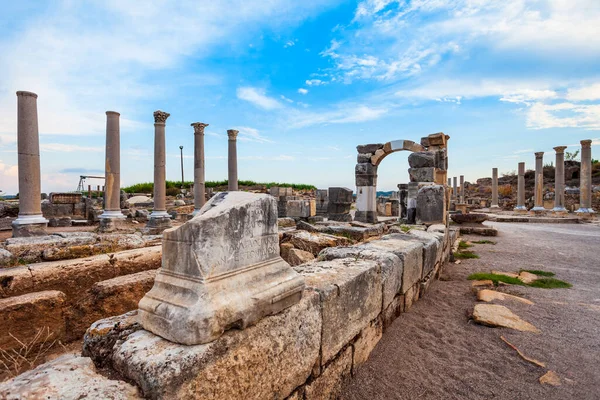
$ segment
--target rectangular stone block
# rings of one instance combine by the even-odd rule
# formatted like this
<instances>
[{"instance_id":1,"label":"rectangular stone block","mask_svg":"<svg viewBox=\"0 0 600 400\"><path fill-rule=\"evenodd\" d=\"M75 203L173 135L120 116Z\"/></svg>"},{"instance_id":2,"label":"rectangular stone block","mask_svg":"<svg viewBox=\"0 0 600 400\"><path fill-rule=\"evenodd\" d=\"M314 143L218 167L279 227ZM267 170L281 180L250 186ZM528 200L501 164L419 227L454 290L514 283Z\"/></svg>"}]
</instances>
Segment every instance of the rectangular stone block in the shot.
<instances>
[{"instance_id":1,"label":"rectangular stone block","mask_svg":"<svg viewBox=\"0 0 600 400\"><path fill-rule=\"evenodd\" d=\"M382 289L380 267L376 262L368 260L357 260L353 258L348 258L303 265L293 268L305 278L307 287L311 287L320 294L323 320L323 326L321 344L321 366L326 364L373 320L378 316L382 309Z\"/></svg>"},{"instance_id":2,"label":"rectangular stone block","mask_svg":"<svg viewBox=\"0 0 600 400\"><path fill-rule=\"evenodd\" d=\"M387 307L382 314L383 332L385 332L395 319L399 317L402 312L404 312L405 300L405 296L402 294L398 294Z\"/></svg>"},{"instance_id":3,"label":"rectangular stone block","mask_svg":"<svg viewBox=\"0 0 600 400\"><path fill-rule=\"evenodd\" d=\"M419 230L411 230L408 234L423 243L423 269L421 279L425 278L435 267L439 259L441 259L442 241L439 235Z\"/></svg>"},{"instance_id":4,"label":"rectangular stone block","mask_svg":"<svg viewBox=\"0 0 600 400\"><path fill-rule=\"evenodd\" d=\"M142 390L145 397L159 399L186 399L191 398L208 399L284 399L309 378L313 367L318 361L322 325L318 293L306 290L300 302L276 315L263 318L255 325L243 330L230 330L213 342L200 345L186 346L167 341L144 330L136 330L132 323L122 324L120 320L127 320L128 314L96 322L88 331L84 343L85 354L91 355L95 362L102 360L112 360L113 367L126 378L136 383ZM115 344L117 336L121 340Z\"/></svg>"},{"instance_id":5,"label":"rectangular stone block","mask_svg":"<svg viewBox=\"0 0 600 400\"><path fill-rule=\"evenodd\" d=\"M366 362L370 354L381 338L383 333L383 328L382 321L378 318L377 318L361 331L360 335L354 344L353 368L355 368Z\"/></svg>"},{"instance_id":6,"label":"rectangular stone block","mask_svg":"<svg viewBox=\"0 0 600 400\"><path fill-rule=\"evenodd\" d=\"M17 266L19 267L5 268L0 268L0 298L3 298L20 295L32 292L34 289L34 282L30 272L27 266Z\"/></svg>"},{"instance_id":7,"label":"rectangular stone block","mask_svg":"<svg viewBox=\"0 0 600 400\"><path fill-rule=\"evenodd\" d=\"M307 218L316 214L316 208L314 200L288 200L286 203L286 217Z\"/></svg>"},{"instance_id":8,"label":"rectangular stone block","mask_svg":"<svg viewBox=\"0 0 600 400\"><path fill-rule=\"evenodd\" d=\"M54 204L76 204L82 201L82 193L56 193L52 192L49 196L50 202Z\"/></svg>"},{"instance_id":9,"label":"rectangular stone block","mask_svg":"<svg viewBox=\"0 0 600 400\"><path fill-rule=\"evenodd\" d=\"M430 225L431 224L444 223L446 210L444 186L440 185L428 185L420 188L417 195L417 207L416 218L418 223Z\"/></svg>"},{"instance_id":10,"label":"rectangular stone block","mask_svg":"<svg viewBox=\"0 0 600 400\"><path fill-rule=\"evenodd\" d=\"M421 168L409 168L409 176L411 182L434 182L436 175L436 168L432 167L425 167Z\"/></svg>"},{"instance_id":11,"label":"rectangular stone block","mask_svg":"<svg viewBox=\"0 0 600 400\"><path fill-rule=\"evenodd\" d=\"M72 216L74 212L74 205L69 203L65 204L59 203L60 204L55 204L47 202L42 202L42 213L46 218L53 217L67 217Z\"/></svg>"},{"instance_id":12,"label":"rectangular stone block","mask_svg":"<svg viewBox=\"0 0 600 400\"><path fill-rule=\"evenodd\" d=\"M48 344L55 340L65 341L65 320L63 307L66 299L65 294L59 291L41 291L33 293L8 298L0 299L0 317L3 327L0 331L0 348L6 351L13 349L21 349L23 345L17 341L34 347L34 343L40 345L45 339ZM38 341L33 343L34 339L39 333Z\"/></svg>"},{"instance_id":13,"label":"rectangular stone block","mask_svg":"<svg viewBox=\"0 0 600 400\"><path fill-rule=\"evenodd\" d=\"M352 347L348 346L340 355L327 366L321 375L305 387L305 400L338 399L341 392L343 384L346 380L350 379L352 370Z\"/></svg>"}]
</instances>

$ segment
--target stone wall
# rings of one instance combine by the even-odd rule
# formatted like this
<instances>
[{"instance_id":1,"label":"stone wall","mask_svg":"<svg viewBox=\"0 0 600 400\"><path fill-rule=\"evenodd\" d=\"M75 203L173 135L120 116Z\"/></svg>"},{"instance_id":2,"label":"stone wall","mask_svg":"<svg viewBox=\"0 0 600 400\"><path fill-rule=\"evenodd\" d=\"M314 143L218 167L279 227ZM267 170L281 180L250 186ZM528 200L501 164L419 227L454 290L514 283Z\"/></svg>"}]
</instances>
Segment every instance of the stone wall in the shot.
<instances>
[{"instance_id":1,"label":"stone wall","mask_svg":"<svg viewBox=\"0 0 600 400\"><path fill-rule=\"evenodd\" d=\"M426 231L422 230L386 235L379 239L353 246L324 249L314 261L294 267L305 278L307 287L300 302L278 314L264 318L255 325L242 330L230 330L213 342L192 346L184 346L170 342L142 329L135 318L136 311L95 322L87 331L84 343L84 355L92 358L97 367L112 369L115 375L138 386L146 398L194 398L211 399L234 398L257 399L325 399L337 396L344 380L349 379L365 361L392 321L424 295L430 283L437 277L448 258L457 235L456 230L448 230L442 225L432 225Z\"/></svg>"}]
</instances>

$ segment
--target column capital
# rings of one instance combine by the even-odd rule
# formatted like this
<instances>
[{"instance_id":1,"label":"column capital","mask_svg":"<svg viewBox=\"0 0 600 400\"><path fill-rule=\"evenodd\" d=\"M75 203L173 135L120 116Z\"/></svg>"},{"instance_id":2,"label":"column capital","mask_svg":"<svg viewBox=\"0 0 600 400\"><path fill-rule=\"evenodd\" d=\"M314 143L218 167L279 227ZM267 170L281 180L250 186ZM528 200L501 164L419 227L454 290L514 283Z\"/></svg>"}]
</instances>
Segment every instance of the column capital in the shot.
<instances>
[{"instance_id":1,"label":"column capital","mask_svg":"<svg viewBox=\"0 0 600 400\"><path fill-rule=\"evenodd\" d=\"M544 152L536 152L535 155L536 159L538 159L543 158Z\"/></svg>"},{"instance_id":2,"label":"column capital","mask_svg":"<svg viewBox=\"0 0 600 400\"><path fill-rule=\"evenodd\" d=\"M171 115L170 114L166 112L159 110L158 110L153 113L153 114L155 121L155 123L166 123L167 118Z\"/></svg>"},{"instance_id":3,"label":"column capital","mask_svg":"<svg viewBox=\"0 0 600 400\"><path fill-rule=\"evenodd\" d=\"M591 139L586 139L588 140L581 140L580 142L582 147L591 147L592 141Z\"/></svg>"},{"instance_id":4,"label":"column capital","mask_svg":"<svg viewBox=\"0 0 600 400\"><path fill-rule=\"evenodd\" d=\"M120 113L119 113L115 111L106 111L106 115L108 116L109 115L113 115L120 116Z\"/></svg>"},{"instance_id":5,"label":"column capital","mask_svg":"<svg viewBox=\"0 0 600 400\"><path fill-rule=\"evenodd\" d=\"M227 130L227 134L229 138L229 140L236 140L237 136L239 132L240 131L236 130L230 129L231 130Z\"/></svg>"},{"instance_id":6,"label":"column capital","mask_svg":"<svg viewBox=\"0 0 600 400\"><path fill-rule=\"evenodd\" d=\"M563 154L565 149L568 147L566 146L558 146L553 148L556 152L556 154Z\"/></svg>"},{"instance_id":7,"label":"column capital","mask_svg":"<svg viewBox=\"0 0 600 400\"><path fill-rule=\"evenodd\" d=\"M28 96L36 98L38 98L38 95L32 92L24 91L17 91L16 94L18 96Z\"/></svg>"},{"instance_id":8,"label":"column capital","mask_svg":"<svg viewBox=\"0 0 600 400\"><path fill-rule=\"evenodd\" d=\"M199 122L194 122L196 123L192 123L191 126L194 127L194 134L202 134L203 136L205 127L206 127L210 125L205 123Z\"/></svg>"}]
</instances>

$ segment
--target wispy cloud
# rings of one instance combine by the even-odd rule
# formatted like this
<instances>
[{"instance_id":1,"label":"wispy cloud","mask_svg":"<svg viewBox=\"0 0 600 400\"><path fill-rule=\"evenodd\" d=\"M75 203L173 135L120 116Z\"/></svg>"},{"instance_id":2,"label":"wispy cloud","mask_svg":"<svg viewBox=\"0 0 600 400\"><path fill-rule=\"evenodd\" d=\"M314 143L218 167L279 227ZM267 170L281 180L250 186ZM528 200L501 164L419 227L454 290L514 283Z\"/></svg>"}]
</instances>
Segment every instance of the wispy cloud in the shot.
<instances>
[{"instance_id":1,"label":"wispy cloud","mask_svg":"<svg viewBox=\"0 0 600 400\"><path fill-rule=\"evenodd\" d=\"M299 88L298 90L298 94L299 93L303 95L306 95L309 91L307 89L303 88Z\"/></svg>"},{"instance_id":2,"label":"wispy cloud","mask_svg":"<svg viewBox=\"0 0 600 400\"><path fill-rule=\"evenodd\" d=\"M243 126L233 128L239 131L238 140L243 141L251 142L268 143L273 143L273 141L267 138L262 136L257 129L249 127Z\"/></svg>"},{"instance_id":3,"label":"wispy cloud","mask_svg":"<svg viewBox=\"0 0 600 400\"><path fill-rule=\"evenodd\" d=\"M264 90L252 87L241 87L237 89L237 96L239 99L247 101L258 107L267 110L271 110L283 108L282 104L273 98L266 95Z\"/></svg>"},{"instance_id":4,"label":"wispy cloud","mask_svg":"<svg viewBox=\"0 0 600 400\"><path fill-rule=\"evenodd\" d=\"M78 152L82 153L91 152L102 152L106 149L103 147L99 147L83 146L71 144L57 143L40 143L40 150L50 152L62 152L60 153L69 152Z\"/></svg>"}]
</instances>

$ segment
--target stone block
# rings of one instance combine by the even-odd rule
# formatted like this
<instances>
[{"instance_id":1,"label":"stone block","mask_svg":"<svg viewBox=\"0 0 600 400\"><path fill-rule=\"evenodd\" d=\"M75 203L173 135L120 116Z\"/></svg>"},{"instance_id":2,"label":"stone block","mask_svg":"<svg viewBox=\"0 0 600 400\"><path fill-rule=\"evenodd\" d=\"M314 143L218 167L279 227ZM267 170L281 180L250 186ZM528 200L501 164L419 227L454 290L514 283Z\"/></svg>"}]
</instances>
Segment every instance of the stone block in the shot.
<instances>
[{"instance_id":1,"label":"stone block","mask_svg":"<svg viewBox=\"0 0 600 400\"><path fill-rule=\"evenodd\" d=\"M357 147L357 152L362 154L369 153L375 153L376 150L383 148L384 144L378 143L377 144L359 145Z\"/></svg>"},{"instance_id":2,"label":"stone block","mask_svg":"<svg viewBox=\"0 0 600 400\"><path fill-rule=\"evenodd\" d=\"M437 263L437 261L441 259L443 247L442 244L443 235L417 230L410 230L408 234L423 243L423 269L421 279L425 278L435 267Z\"/></svg>"},{"instance_id":3,"label":"stone block","mask_svg":"<svg viewBox=\"0 0 600 400\"><path fill-rule=\"evenodd\" d=\"M352 221L352 217L350 213L345 213L341 214L329 214L328 216L328 220L332 221L343 222L350 222Z\"/></svg>"},{"instance_id":4,"label":"stone block","mask_svg":"<svg viewBox=\"0 0 600 400\"><path fill-rule=\"evenodd\" d=\"M352 204L353 200L353 192L351 189L342 187L330 187L328 190L328 202L335 204Z\"/></svg>"},{"instance_id":5,"label":"stone block","mask_svg":"<svg viewBox=\"0 0 600 400\"><path fill-rule=\"evenodd\" d=\"M366 362L370 354L381 338L383 333L383 327L381 319L377 318L361 331L360 335L354 343L353 345L354 349L353 362L353 370L357 367Z\"/></svg>"},{"instance_id":6,"label":"stone block","mask_svg":"<svg viewBox=\"0 0 600 400\"><path fill-rule=\"evenodd\" d=\"M50 202L54 204L76 204L82 202L82 193L76 193L68 192L64 193L56 192L58 193L51 192L49 196Z\"/></svg>"},{"instance_id":7,"label":"stone block","mask_svg":"<svg viewBox=\"0 0 600 400\"><path fill-rule=\"evenodd\" d=\"M322 325L318 294L307 290L300 302L275 315L264 318L255 325L243 330L230 330L211 343L189 346L172 343L144 330L136 330L132 325L135 320L131 314L99 321L90 327L84 340L84 350L96 360L102 358L109 361L120 374L140 387L145 397L159 399L190 398L213 399L284 399L309 378L313 367L318 361ZM121 334L117 331L134 331L130 333Z\"/></svg>"},{"instance_id":8,"label":"stone block","mask_svg":"<svg viewBox=\"0 0 600 400\"><path fill-rule=\"evenodd\" d=\"M436 152L429 152L417 152L411 153L408 157L408 163L411 168L422 168L435 167L435 158Z\"/></svg>"},{"instance_id":9,"label":"stone block","mask_svg":"<svg viewBox=\"0 0 600 400\"><path fill-rule=\"evenodd\" d=\"M341 392L343 383L351 377L352 367L352 347L348 346L344 351L340 353L338 357L326 366L322 374L305 387L305 400L338 399Z\"/></svg>"},{"instance_id":10,"label":"stone block","mask_svg":"<svg viewBox=\"0 0 600 400\"><path fill-rule=\"evenodd\" d=\"M382 315L383 333L390 326L395 319L399 317L402 312L404 312L405 300L405 296L402 294L398 294L392 301L384 310Z\"/></svg>"},{"instance_id":11,"label":"stone block","mask_svg":"<svg viewBox=\"0 0 600 400\"><path fill-rule=\"evenodd\" d=\"M254 324L267 315L277 313L299 301L305 282L280 256L276 203L273 196L236 191L219 193L208 202L193 219L179 227L164 232L163 239L162 265L156 278L154 287L139 303L140 322L145 329L174 342L190 345L214 341L226 330L234 327L243 329Z\"/></svg>"},{"instance_id":12,"label":"stone block","mask_svg":"<svg viewBox=\"0 0 600 400\"><path fill-rule=\"evenodd\" d=\"M372 153L359 153L357 156L357 163L370 163L373 155Z\"/></svg>"},{"instance_id":13,"label":"stone block","mask_svg":"<svg viewBox=\"0 0 600 400\"><path fill-rule=\"evenodd\" d=\"M432 167L427 167L423 168L409 168L409 176L411 182L434 182L435 180L436 172L435 174L436 169Z\"/></svg>"},{"instance_id":14,"label":"stone block","mask_svg":"<svg viewBox=\"0 0 600 400\"><path fill-rule=\"evenodd\" d=\"M2 299L0 299L0 318L3 322L3 327L0 331L0 348L6 351L13 349L22 349L22 343L34 346L33 342L36 335L40 336L35 344L40 344L45 338L49 344L56 340L65 341L65 320L63 307L66 299L65 294L59 291L40 291L33 293Z\"/></svg>"},{"instance_id":15,"label":"stone block","mask_svg":"<svg viewBox=\"0 0 600 400\"><path fill-rule=\"evenodd\" d=\"M29 293L33 291L34 283L30 272L27 266L17 266L19 267L5 268L0 268L0 298L4 298Z\"/></svg>"},{"instance_id":16,"label":"stone block","mask_svg":"<svg viewBox=\"0 0 600 400\"><path fill-rule=\"evenodd\" d=\"M97 243L98 239L98 235L90 232L78 232L74 233L65 233L32 237L24 237L10 238L5 241L5 249L12 253L15 257L23 262L40 262L43 258L43 252L48 249L69 247L73 246L92 245Z\"/></svg>"},{"instance_id":17,"label":"stone block","mask_svg":"<svg viewBox=\"0 0 600 400\"><path fill-rule=\"evenodd\" d=\"M321 365L325 365L372 321L378 316L382 309L382 288L380 268L377 262L369 260L357 260L353 258L347 258L311 263L296 267L295 270L305 277L307 286L312 288L320 293L323 323L321 346Z\"/></svg>"},{"instance_id":18,"label":"stone block","mask_svg":"<svg viewBox=\"0 0 600 400\"><path fill-rule=\"evenodd\" d=\"M278 197L291 196L293 195L293 191L291 187L276 187L274 186L270 188L270 192L271 196L278 198Z\"/></svg>"},{"instance_id":19,"label":"stone block","mask_svg":"<svg viewBox=\"0 0 600 400\"><path fill-rule=\"evenodd\" d=\"M428 139L430 147L431 146L437 146L446 147L447 143L447 138L445 134L441 132L434 134L428 135Z\"/></svg>"},{"instance_id":20,"label":"stone block","mask_svg":"<svg viewBox=\"0 0 600 400\"><path fill-rule=\"evenodd\" d=\"M47 202L42 202L42 213L45 218L50 218L69 217L73 215L74 208L73 204L55 204Z\"/></svg>"},{"instance_id":21,"label":"stone block","mask_svg":"<svg viewBox=\"0 0 600 400\"><path fill-rule=\"evenodd\" d=\"M296 222L293 218L289 217L281 217L279 218L278 219L278 227L283 228L294 227L296 226Z\"/></svg>"},{"instance_id":22,"label":"stone block","mask_svg":"<svg viewBox=\"0 0 600 400\"><path fill-rule=\"evenodd\" d=\"M425 186L419 189L417 196L417 207L416 216L417 222L429 225L432 224L444 223L445 219L445 195L444 186L440 185L428 185L430 186Z\"/></svg>"},{"instance_id":23,"label":"stone block","mask_svg":"<svg viewBox=\"0 0 600 400\"><path fill-rule=\"evenodd\" d=\"M71 218L69 217L60 217L58 218L49 218L48 221L48 226L51 227L67 227L71 226Z\"/></svg>"},{"instance_id":24,"label":"stone block","mask_svg":"<svg viewBox=\"0 0 600 400\"><path fill-rule=\"evenodd\" d=\"M370 163L360 163L356 164L355 171L355 183L357 187L364 186L372 186L376 185L377 173L377 167ZM330 195L330 202L331 200L331 193Z\"/></svg>"},{"instance_id":25,"label":"stone block","mask_svg":"<svg viewBox=\"0 0 600 400\"><path fill-rule=\"evenodd\" d=\"M14 266L17 262L17 258L10 252L2 248L0 248L0 268L3 267L9 267Z\"/></svg>"},{"instance_id":26,"label":"stone block","mask_svg":"<svg viewBox=\"0 0 600 400\"><path fill-rule=\"evenodd\" d=\"M435 151L435 154L434 167L440 170L446 171L448 168L448 162L447 153L446 149L443 149Z\"/></svg>"},{"instance_id":27,"label":"stone block","mask_svg":"<svg viewBox=\"0 0 600 400\"><path fill-rule=\"evenodd\" d=\"M291 266L297 266L305 263L315 259L315 256L311 253L307 251L302 250L295 248L290 248L285 259Z\"/></svg>"},{"instance_id":28,"label":"stone block","mask_svg":"<svg viewBox=\"0 0 600 400\"><path fill-rule=\"evenodd\" d=\"M139 249L134 249L122 251L115 253L111 259L111 262L115 269L115 275L119 276L126 275L148 270L154 270L160 268L162 259L162 245L147 247Z\"/></svg>"},{"instance_id":29,"label":"stone block","mask_svg":"<svg viewBox=\"0 0 600 400\"><path fill-rule=\"evenodd\" d=\"M286 200L286 217L307 218L316 214L316 208L314 200Z\"/></svg>"},{"instance_id":30,"label":"stone block","mask_svg":"<svg viewBox=\"0 0 600 400\"><path fill-rule=\"evenodd\" d=\"M284 234L283 241L291 243L295 248L309 252L316 256L317 256L322 249L329 247L334 247L347 245L351 243L347 238L321 233L315 233L302 230L301 230Z\"/></svg>"},{"instance_id":31,"label":"stone block","mask_svg":"<svg viewBox=\"0 0 600 400\"><path fill-rule=\"evenodd\" d=\"M0 384L0 398L9 400L24 399L81 399L85 398L122 400L131 399L142 399L136 387L125 382L108 378L98 373L91 359L86 357L81 357L71 354L67 354L47 363L43 364L8 381Z\"/></svg>"}]
</instances>

